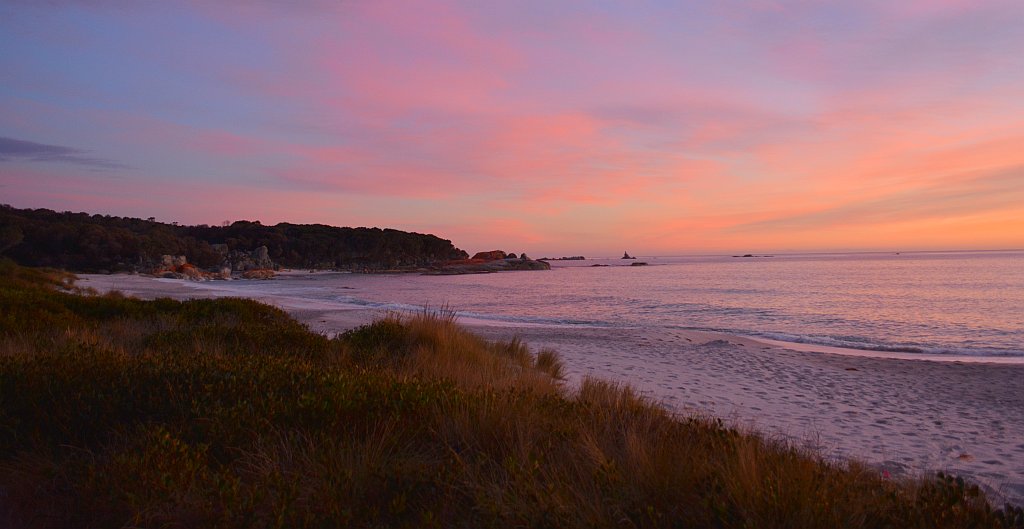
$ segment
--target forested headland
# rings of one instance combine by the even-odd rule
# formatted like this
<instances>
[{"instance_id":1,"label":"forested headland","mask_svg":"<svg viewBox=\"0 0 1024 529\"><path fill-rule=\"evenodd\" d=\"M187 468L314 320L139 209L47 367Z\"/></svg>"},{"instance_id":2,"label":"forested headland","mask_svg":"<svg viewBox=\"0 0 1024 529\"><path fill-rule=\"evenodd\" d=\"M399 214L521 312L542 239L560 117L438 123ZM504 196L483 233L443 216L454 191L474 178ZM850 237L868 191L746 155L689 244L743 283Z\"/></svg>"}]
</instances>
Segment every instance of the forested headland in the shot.
<instances>
[{"instance_id":1,"label":"forested headland","mask_svg":"<svg viewBox=\"0 0 1024 529\"><path fill-rule=\"evenodd\" d=\"M162 255L185 256L188 262L200 268L213 269L224 266L236 258L265 255L269 260L262 264L292 268L369 270L410 269L468 257L467 253L453 245L451 241L436 236L390 229L283 223L270 226L259 222L242 220L221 226L198 225L190 226L158 222L153 218L145 219L73 212L58 212L47 209L20 209L0 204L0 254L23 265L52 267L82 272L146 271L160 266ZM267 247L264 255L260 247Z\"/></svg>"}]
</instances>

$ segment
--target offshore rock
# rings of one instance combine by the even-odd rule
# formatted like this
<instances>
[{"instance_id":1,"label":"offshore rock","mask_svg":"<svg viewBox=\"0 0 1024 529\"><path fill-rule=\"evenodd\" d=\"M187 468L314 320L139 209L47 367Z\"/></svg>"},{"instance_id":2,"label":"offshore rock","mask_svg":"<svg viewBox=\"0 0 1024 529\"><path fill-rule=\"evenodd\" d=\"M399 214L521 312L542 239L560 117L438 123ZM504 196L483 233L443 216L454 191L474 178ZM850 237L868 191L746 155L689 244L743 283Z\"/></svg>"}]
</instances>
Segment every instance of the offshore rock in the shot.
<instances>
[{"instance_id":1,"label":"offshore rock","mask_svg":"<svg viewBox=\"0 0 1024 529\"><path fill-rule=\"evenodd\" d=\"M431 275L450 275L484 273L508 271L550 270L550 266L547 262L528 259L510 259L504 258L489 260L476 258L450 261L424 273Z\"/></svg>"}]
</instances>

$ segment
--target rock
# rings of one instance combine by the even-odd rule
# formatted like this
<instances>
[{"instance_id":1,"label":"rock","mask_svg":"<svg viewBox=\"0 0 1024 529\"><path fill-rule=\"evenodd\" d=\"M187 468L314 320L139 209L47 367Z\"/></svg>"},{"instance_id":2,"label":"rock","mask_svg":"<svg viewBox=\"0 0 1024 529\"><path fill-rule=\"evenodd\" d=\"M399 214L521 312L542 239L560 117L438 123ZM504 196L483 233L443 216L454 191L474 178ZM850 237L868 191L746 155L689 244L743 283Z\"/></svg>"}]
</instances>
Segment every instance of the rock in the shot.
<instances>
[{"instance_id":1,"label":"rock","mask_svg":"<svg viewBox=\"0 0 1024 529\"><path fill-rule=\"evenodd\" d=\"M506 258L506 252L498 250L492 250L494 251L479 252L472 257L473 260L477 260L490 261L504 259Z\"/></svg>"},{"instance_id":2,"label":"rock","mask_svg":"<svg viewBox=\"0 0 1024 529\"><path fill-rule=\"evenodd\" d=\"M269 257L269 252L267 246L260 246L251 252L250 255L255 263L257 268L262 269L270 269L274 266Z\"/></svg>"},{"instance_id":3,"label":"rock","mask_svg":"<svg viewBox=\"0 0 1024 529\"><path fill-rule=\"evenodd\" d=\"M624 252L623 258L622 256L621 259L636 259L636 257L632 256L629 255L628 252Z\"/></svg>"},{"instance_id":4,"label":"rock","mask_svg":"<svg viewBox=\"0 0 1024 529\"><path fill-rule=\"evenodd\" d=\"M635 262L630 265L631 266L647 266L648 264L649 263L643 262Z\"/></svg>"},{"instance_id":5,"label":"rock","mask_svg":"<svg viewBox=\"0 0 1024 529\"><path fill-rule=\"evenodd\" d=\"M521 253L519 257L522 260L530 260L530 259L525 252L523 253Z\"/></svg>"},{"instance_id":6,"label":"rock","mask_svg":"<svg viewBox=\"0 0 1024 529\"><path fill-rule=\"evenodd\" d=\"M229 257L225 265L229 265L234 271L244 271L260 269L273 269L277 267L269 257L269 252L266 246L261 246L251 251L237 250L230 253Z\"/></svg>"},{"instance_id":7,"label":"rock","mask_svg":"<svg viewBox=\"0 0 1024 529\"><path fill-rule=\"evenodd\" d=\"M175 256L169 255L162 255L159 264L153 268L152 274L161 277L165 277L183 279L187 279L201 276L202 272L198 270L192 265L188 263L184 255Z\"/></svg>"},{"instance_id":8,"label":"rock","mask_svg":"<svg viewBox=\"0 0 1024 529\"><path fill-rule=\"evenodd\" d=\"M194 266L190 264L185 264L179 267L179 273L191 280L203 280L207 278L205 273Z\"/></svg>"},{"instance_id":9,"label":"rock","mask_svg":"<svg viewBox=\"0 0 1024 529\"><path fill-rule=\"evenodd\" d=\"M471 259L465 260L452 261L425 273L433 275L448 275L482 273L521 270L550 270L550 265L542 261L515 259L497 259L493 260Z\"/></svg>"},{"instance_id":10,"label":"rock","mask_svg":"<svg viewBox=\"0 0 1024 529\"><path fill-rule=\"evenodd\" d=\"M516 253L513 252L506 255L505 259L517 259L519 258Z\"/></svg>"},{"instance_id":11,"label":"rock","mask_svg":"<svg viewBox=\"0 0 1024 529\"><path fill-rule=\"evenodd\" d=\"M222 267L218 273L217 278L225 280L230 280L232 277L232 271L230 267Z\"/></svg>"},{"instance_id":12,"label":"rock","mask_svg":"<svg viewBox=\"0 0 1024 529\"><path fill-rule=\"evenodd\" d=\"M267 269L254 269L243 272L242 277L244 279L269 279L274 277L275 273L273 270Z\"/></svg>"}]
</instances>

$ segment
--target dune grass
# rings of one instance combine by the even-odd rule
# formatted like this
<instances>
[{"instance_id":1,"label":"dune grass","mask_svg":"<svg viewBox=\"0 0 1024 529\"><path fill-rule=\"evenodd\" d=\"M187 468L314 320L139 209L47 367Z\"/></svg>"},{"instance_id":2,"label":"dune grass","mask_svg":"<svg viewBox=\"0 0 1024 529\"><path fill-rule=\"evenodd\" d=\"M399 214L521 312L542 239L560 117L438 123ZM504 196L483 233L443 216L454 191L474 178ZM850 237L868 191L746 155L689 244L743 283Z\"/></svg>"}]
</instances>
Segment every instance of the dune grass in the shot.
<instances>
[{"instance_id":1,"label":"dune grass","mask_svg":"<svg viewBox=\"0 0 1024 529\"><path fill-rule=\"evenodd\" d=\"M577 388L562 387L562 364L551 350L533 353L521 342L490 342L466 332L446 312L389 317L330 340L312 332L276 308L247 300L145 301L73 291L71 275L0 264L0 527L789 527L1024 527L1020 511L992 509L977 489L947 476L925 481L891 481L863 465L827 463L798 448L731 429L712 418L675 416L620 385L588 378Z\"/></svg>"}]
</instances>

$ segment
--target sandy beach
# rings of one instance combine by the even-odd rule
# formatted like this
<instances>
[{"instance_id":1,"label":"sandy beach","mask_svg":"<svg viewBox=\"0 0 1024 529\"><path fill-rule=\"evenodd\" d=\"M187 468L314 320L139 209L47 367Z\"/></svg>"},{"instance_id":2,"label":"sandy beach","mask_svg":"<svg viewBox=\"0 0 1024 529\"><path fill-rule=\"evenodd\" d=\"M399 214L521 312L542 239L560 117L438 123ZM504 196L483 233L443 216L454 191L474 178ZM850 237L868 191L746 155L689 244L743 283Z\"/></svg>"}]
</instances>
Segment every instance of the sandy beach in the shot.
<instances>
[{"instance_id":1,"label":"sandy beach","mask_svg":"<svg viewBox=\"0 0 1024 529\"><path fill-rule=\"evenodd\" d=\"M709 413L740 426L814 446L826 457L857 458L894 475L914 475L941 470L964 476L981 484L996 500L1024 504L1024 364L1010 363L922 360L767 341L715 333L685 330L656 331L644 328L620 328L487 325L471 320L462 322L476 333L495 340L519 337L535 349L546 347L557 350L567 365L570 385L587 375L629 383L664 406L683 412ZM103 292L114 290L142 298L170 297L176 299L235 295L214 285L127 275L82 275L79 285ZM281 307L318 332L334 334L381 317L379 310L341 309L331 304L280 296L263 296L255 299Z\"/></svg>"}]
</instances>

